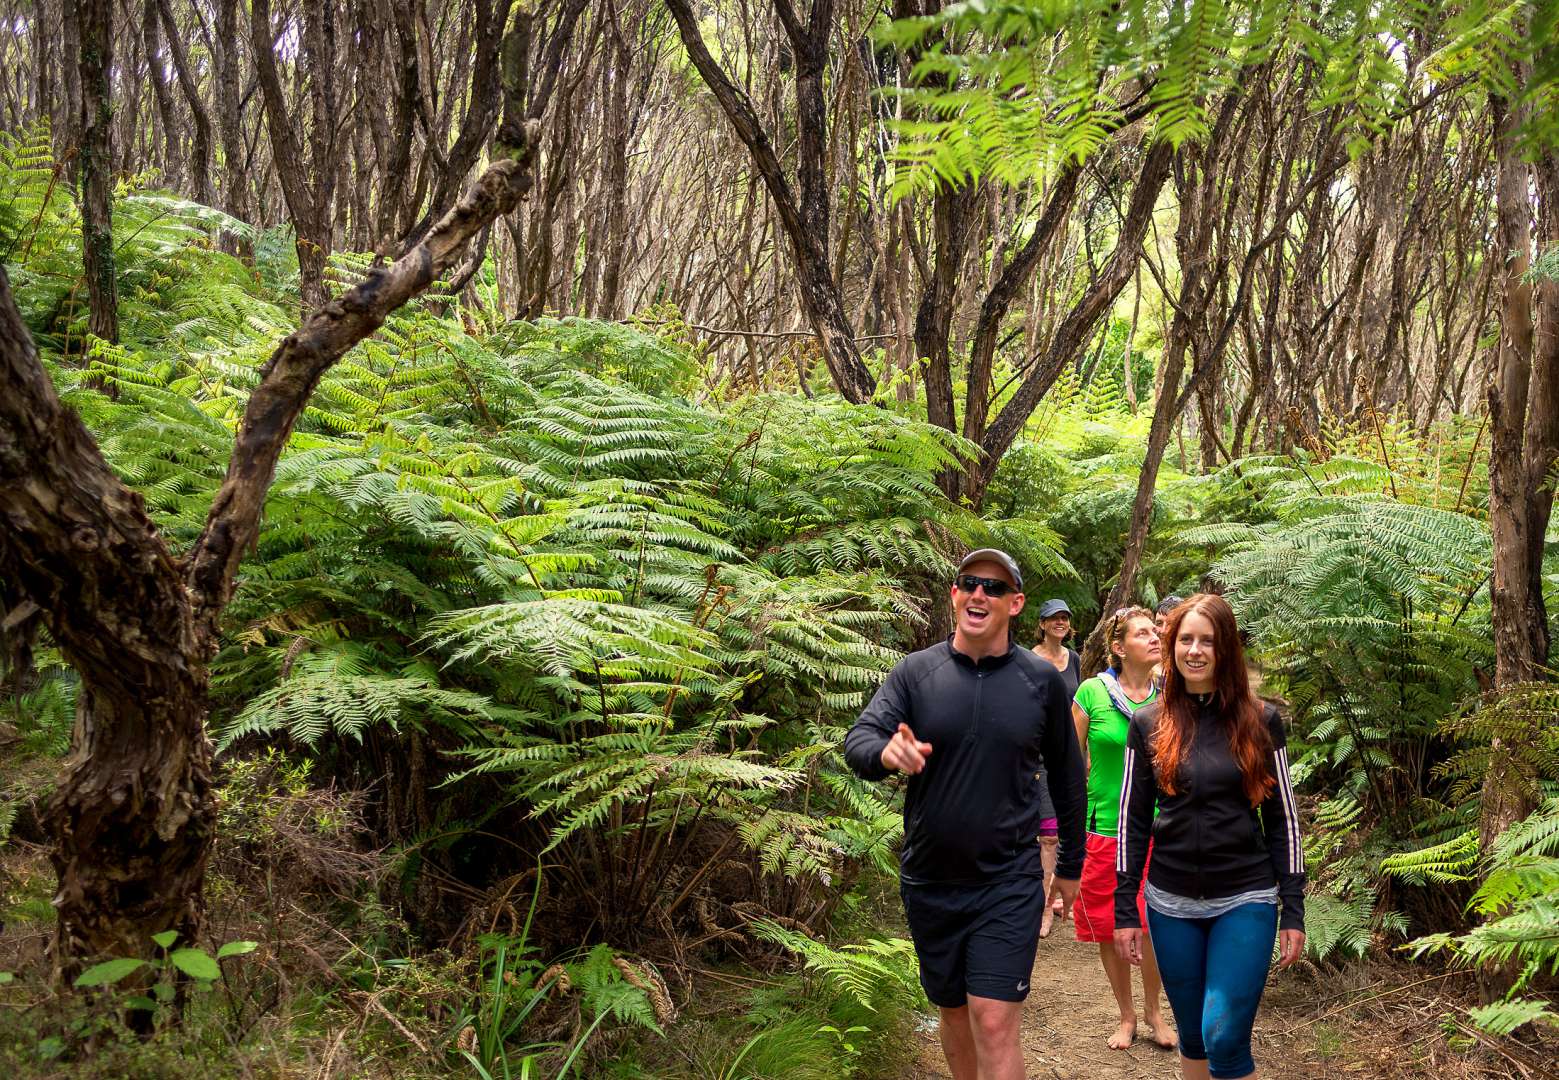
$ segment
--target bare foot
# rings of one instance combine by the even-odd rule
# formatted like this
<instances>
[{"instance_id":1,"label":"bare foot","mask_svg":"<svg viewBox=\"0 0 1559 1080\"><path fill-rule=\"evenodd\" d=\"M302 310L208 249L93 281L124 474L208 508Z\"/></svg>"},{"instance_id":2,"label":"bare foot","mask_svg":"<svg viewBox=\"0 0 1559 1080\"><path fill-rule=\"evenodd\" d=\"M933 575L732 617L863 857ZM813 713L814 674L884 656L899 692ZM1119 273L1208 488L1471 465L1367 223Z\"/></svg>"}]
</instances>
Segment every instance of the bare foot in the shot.
<instances>
[{"instance_id":1,"label":"bare foot","mask_svg":"<svg viewBox=\"0 0 1559 1080\"><path fill-rule=\"evenodd\" d=\"M1161 1015L1148 1017L1146 1021L1152 1041L1158 1048L1167 1050L1174 1049L1177 1044L1177 1038L1174 1032Z\"/></svg>"},{"instance_id":2,"label":"bare foot","mask_svg":"<svg viewBox=\"0 0 1559 1080\"><path fill-rule=\"evenodd\" d=\"M1108 1048L1119 1050L1129 1048L1135 1040L1136 1024L1135 1020L1123 1020L1115 1032L1108 1041Z\"/></svg>"}]
</instances>

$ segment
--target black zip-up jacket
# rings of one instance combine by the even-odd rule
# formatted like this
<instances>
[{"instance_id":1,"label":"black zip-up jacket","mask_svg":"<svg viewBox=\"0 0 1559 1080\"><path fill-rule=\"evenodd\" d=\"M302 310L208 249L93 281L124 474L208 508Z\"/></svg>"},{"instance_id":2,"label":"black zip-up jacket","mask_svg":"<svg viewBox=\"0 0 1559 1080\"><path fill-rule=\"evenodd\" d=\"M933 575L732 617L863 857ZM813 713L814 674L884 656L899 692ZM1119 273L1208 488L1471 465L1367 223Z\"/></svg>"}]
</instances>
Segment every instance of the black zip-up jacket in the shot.
<instances>
[{"instance_id":1,"label":"black zip-up jacket","mask_svg":"<svg viewBox=\"0 0 1559 1080\"><path fill-rule=\"evenodd\" d=\"M1285 731L1275 708L1263 705L1263 717L1270 740L1267 763L1276 784L1258 809L1252 808L1244 791L1241 769L1232 755L1225 722L1210 703L1200 706L1195 733L1179 774L1176 795L1167 794L1160 788L1150 742L1162 705L1158 701L1136 712L1128 732L1122 788L1115 902L1116 927L1140 928L1136 899L1150 835L1153 845L1147 880L1159 890L1187 898L1218 899L1277 885L1280 894L1280 928L1303 930L1305 870L1296 804L1290 782Z\"/></svg>"},{"instance_id":2,"label":"black zip-up jacket","mask_svg":"<svg viewBox=\"0 0 1559 1080\"><path fill-rule=\"evenodd\" d=\"M902 721L932 750L921 773L908 777L900 880L906 883L981 883L1014 875L1043 875L1037 838L1041 814L1036 773L1043 760L1059 825L1058 877L1077 880L1081 873L1084 850L1085 779L1061 672L1026 649L1013 646L1006 654L974 660L954 650L950 640L909 655L896 665L845 738L844 755L854 771L868 781L889 776L880 755Z\"/></svg>"}]
</instances>

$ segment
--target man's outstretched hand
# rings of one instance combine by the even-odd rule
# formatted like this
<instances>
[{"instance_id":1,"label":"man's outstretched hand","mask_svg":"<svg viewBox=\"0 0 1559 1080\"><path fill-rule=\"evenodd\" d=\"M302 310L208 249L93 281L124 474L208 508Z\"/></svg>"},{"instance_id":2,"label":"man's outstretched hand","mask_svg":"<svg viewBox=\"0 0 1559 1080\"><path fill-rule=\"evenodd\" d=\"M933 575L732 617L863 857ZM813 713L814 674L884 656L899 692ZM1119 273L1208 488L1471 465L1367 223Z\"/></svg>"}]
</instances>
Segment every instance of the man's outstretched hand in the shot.
<instances>
[{"instance_id":1,"label":"man's outstretched hand","mask_svg":"<svg viewBox=\"0 0 1559 1080\"><path fill-rule=\"evenodd\" d=\"M907 724L900 723L895 733L881 753L881 763L890 770L900 770L911 775L920 773L925 767L926 759L932 752L931 744L917 740Z\"/></svg>"},{"instance_id":2,"label":"man's outstretched hand","mask_svg":"<svg viewBox=\"0 0 1559 1080\"><path fill-rule=\"evenodd\" d=\"M1053 904L1055 898L1060 897L1063 903L1063 909L1058 918L1064 920L1069 917L1079 890L1079 881L1074 879L1065 879L1055 876L1049 893L1046 898L1047 906Z\"/></svg>"}]
</instances>

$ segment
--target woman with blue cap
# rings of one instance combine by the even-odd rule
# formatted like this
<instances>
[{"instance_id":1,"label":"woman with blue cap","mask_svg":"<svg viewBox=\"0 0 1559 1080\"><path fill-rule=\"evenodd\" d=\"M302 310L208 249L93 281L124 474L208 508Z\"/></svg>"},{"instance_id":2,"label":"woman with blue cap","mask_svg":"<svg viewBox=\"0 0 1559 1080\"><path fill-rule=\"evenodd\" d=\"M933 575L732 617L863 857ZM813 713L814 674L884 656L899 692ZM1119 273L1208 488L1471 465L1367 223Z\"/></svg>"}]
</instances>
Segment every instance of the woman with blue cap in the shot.
<instances>
[{"instance_id":1,"label":"woman with blue cap","mask_svg":"<svg viewBox=\"0 0 1559 1080\"><path fill-rule=\"evenodd\" d=\"M1065 644L1071 633L1071 612L1064 600L1053 598L1043 602L1039 611L1041 636L1033 651L1060 671L1070 700L1076 693L1080 679L1081 664L1079 654ZM1054 874L1058 848L1058 821L1042 771L1039 777L1042 806L1039 840L1047 894ZM1048 904L1041 921L1040 937L1047 937L1051 931L1056 908Z\"/></svg>"}]
</instances>

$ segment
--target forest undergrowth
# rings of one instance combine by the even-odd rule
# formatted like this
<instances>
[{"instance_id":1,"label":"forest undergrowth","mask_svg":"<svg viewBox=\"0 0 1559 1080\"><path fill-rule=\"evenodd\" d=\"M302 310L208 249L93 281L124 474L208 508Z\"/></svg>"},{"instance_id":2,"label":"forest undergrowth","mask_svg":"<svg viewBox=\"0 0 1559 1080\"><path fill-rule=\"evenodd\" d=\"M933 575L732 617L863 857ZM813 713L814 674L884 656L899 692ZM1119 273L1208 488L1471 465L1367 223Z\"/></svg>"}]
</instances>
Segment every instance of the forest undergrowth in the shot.
<instances>
[{"instance_id":1,"label":"forest undergrowth","mask_svg":"<svg viewBox=\"0 0 1559 1080\"><path fill-rule=\"evenodd\" d=\"M1083 624L1099 613L1121 558L1149 418L1127 400L1120 358L1059 382L1001 465L980 510L947 500L936 477L976 451L888 394L877 406L731 384L662 317L654 327L568 318L509 322L438 292L409 306L326 375L284 454L211 671L222 807L207 888L207 941L161 943L161 965L90 969L81 994L51 989L47 794L69 742L78 684L47 636L7 638L0 697L0 1054L21 1076L409 1076L819 1077L904 1075L907 1031L924 1005L895 903L898 786L862 784L838 758L841 735L896 657L940 634L939 598L959 552L991 543L1014 552L1029 572L1029 596L1065 596ZM1141 599L1215 585L1235 601L1272 696L1286 703L1307 819L1310 988L1452 980L1479 964L1508 964L1516 988L1495 1002L1438 994L1413 1047L1471 1070L1554 1059L1559 938L1559 701L1551 682L1490 695L1488 483L1476 417L1420 428L1387 413L1329 418L1293 456L1245 457L1210 475L1180 453L1161 471ZM120 271L120 343L88 342L77 282L80 226L40 130L0 144L0 245L16 298L57 385L173 544L192 542L225 470L234 427L268 349L291 328L297 278L288 240L167 194L125 185L113 216ZM1537 810L1480 855L1477 801L1496 737L1517 761L1510 773ZM362 272L368 257L335 254L329 270L338 282ZM219 250L223 232L253 243L252 265ZM1323 1007L1306 1031L1357 1033ZM142 1040L121 1023L137 1017L162 1033ZM1372 998L1340 998L1350 1025Z\"/></svg>"}]
</instances>

